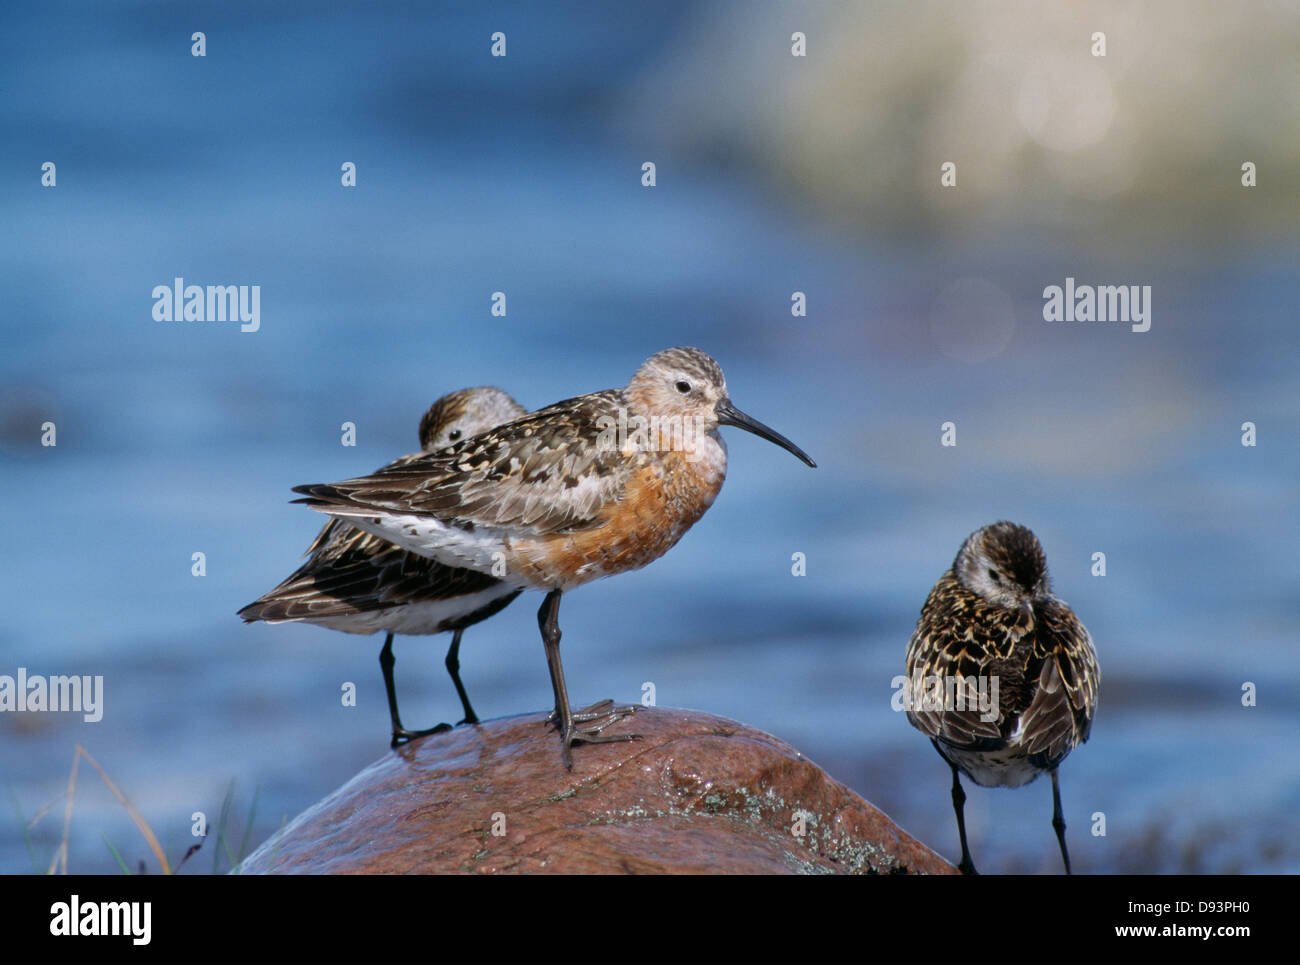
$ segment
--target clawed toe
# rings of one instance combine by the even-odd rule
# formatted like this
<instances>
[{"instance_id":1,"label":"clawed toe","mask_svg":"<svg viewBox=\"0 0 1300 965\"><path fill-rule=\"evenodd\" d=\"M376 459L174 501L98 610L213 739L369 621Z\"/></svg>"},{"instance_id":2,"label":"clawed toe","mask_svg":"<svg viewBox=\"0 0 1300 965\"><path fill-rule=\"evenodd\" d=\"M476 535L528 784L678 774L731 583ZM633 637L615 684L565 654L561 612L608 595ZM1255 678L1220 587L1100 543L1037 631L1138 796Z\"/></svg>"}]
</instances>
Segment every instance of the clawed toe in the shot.
<instances>
[{"instance_id":1,"label":"clawed toe","mask_svg":"<svg viewBox=\"0 0 1300 965\"><path fill-rule=\"evenodd\" d=\"M638 734L605 735L600 732L608 725L602 725L598 728L575 729L569 741L570 745L577 743L607 743L639 740L643 738Z\"/></svg>"},{"instance_id":2,"label":"clawed toe","mask_svg":"<svg viewBox=\"0 0 1300 965\"><path fill-rule=\"evenodd\" d=\"M582 709L575 713L573 718L575 722L587 722L608 717L611 721L627 717L638 711L637 705L615 705L612 700L605 700Z\"/></svg>"},{"instance_id":3,"label":"clawed toe","mask_svg":"<svg viewBox=\"0 0 1300 965\"><path fill-rule=\"evenodd\" d=\"M621 708L616 708L612 699L605 699L573 712L572 718L574 722L590 722L612 714L616 714Z\"/></svg>"},{"instance_id":4,"label":"clawed toe","mask_svg":"<svg viewBox=\"0 0 1300 965\"><path fill-rule=\"evenodd\" d=\"M402 746L416 738L446 732L452 730L452 725L444 722L425 730L412 731L405 728L395 729L392 734L390 747L395 748Z\"/></svg>"},{"instance_id":5,"label":"clawed toe","mask_svg":"<svg viewBox=\"0 0 1300 965\"><path fill-rule=\"evenodd\" d=\"M628 712L612 706L612 702L603 702L611 705L604 715L598 718L598 722L585 727L576 727L571 724L567 729L562 728L562 756L565 768L572 770L571 752L569 748L580 743L589 744L623 742L641 740L641 734L624 734L610 735L602 733L607 727L627 716Z\"/></svg>"},{"instance_id":6,"label":"clawed toe","mask_svg":"<svg viewBox=\"0 0 1300 965\"><path fill-rule=\"evenodd\" d=\"M616 705L612 699L605 699L575 711L571 715L572 723L585 723L610 718L601 727L637 712L637 705ZM546 719L545 723L558 726L560 718L557 710L552 710Z\"/></svg>"}]
</instances>

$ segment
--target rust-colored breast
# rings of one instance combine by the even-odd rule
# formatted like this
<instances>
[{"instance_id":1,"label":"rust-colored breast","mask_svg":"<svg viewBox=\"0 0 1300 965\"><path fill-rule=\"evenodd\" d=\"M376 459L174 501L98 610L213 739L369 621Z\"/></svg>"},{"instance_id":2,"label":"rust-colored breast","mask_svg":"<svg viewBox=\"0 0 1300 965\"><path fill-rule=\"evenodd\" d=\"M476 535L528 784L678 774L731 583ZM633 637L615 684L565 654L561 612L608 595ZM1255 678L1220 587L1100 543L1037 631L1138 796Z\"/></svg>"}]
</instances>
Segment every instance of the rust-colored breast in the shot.
<instances>
[{"instance_id":1,"label":"rust-colored breast","mask_svg":"<svg viewBox=\"0 0 1300 965\"><path fill-rule=\"evenodd\" d=\"M656 453L632 473L627 482L622 500L608 502L601 512L602 525L573 532L509 540L508 567L536 587L569 589L601 577L642 567L666 553L706 511L719 492L725 474L708 465L690 462L679 452Z\"/></svg>"}]
</instances>

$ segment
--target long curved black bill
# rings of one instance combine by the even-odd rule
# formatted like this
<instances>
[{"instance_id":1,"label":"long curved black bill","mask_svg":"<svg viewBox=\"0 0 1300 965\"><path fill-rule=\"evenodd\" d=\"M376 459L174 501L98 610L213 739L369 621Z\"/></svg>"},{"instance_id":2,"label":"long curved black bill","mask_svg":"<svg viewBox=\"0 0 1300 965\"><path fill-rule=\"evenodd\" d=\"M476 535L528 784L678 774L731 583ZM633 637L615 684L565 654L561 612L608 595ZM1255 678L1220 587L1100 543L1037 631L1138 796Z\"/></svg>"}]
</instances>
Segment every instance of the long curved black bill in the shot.
<instances>
[{"instance_id":1,"label":"long curved black bill","mask_svg":"<svg viewBox=\"0 0 1300 965\"><path fill-rule=\"evenodd\" d=\"M735 426L750 432L784 448L812 468L816 468L816 464L810 457L791 441L774 430L737 409L728 398L716 403L715 411L719 424Z\"/></svg>"}]
</instances>

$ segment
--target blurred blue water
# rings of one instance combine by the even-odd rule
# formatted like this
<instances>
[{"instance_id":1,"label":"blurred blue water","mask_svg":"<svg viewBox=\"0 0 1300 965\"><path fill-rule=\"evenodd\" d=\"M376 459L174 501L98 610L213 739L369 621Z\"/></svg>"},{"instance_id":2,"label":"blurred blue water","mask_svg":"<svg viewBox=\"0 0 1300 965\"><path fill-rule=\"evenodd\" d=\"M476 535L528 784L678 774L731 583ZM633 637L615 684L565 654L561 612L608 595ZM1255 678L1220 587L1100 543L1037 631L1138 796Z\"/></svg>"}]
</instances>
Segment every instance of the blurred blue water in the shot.
<instances>
[{"instance_id":1,"label":"blurred blue water","mask_svg":"<svg viewBox=\"0 0 1300 965\"><path fill-rule=\"evenodd\" d=\"M1290 749L1298 721L1297 406L1294 247L1227 252L1172 244L1138 262L1003 228L977 240L885 242L831 233L773 188L637 143L613 96L668 47L685 4L653 16L586 6L564 18L524 3L492 11L382 7L355 14L220 4L179 10L144 4L15 10L0 42L4 293L0 496L8 506L0 581L7 589L1 672L105 674L106 717L96 725L66 715L0 714L0 770L14 817L0 821L0 871L44 869L61 835L62 795L76 742L83 743L143 811L174 857L186 848L193 811L214 815L232 778L241 809L259 787L254 843L384 751L388 724L373 640L302 626L242 626L233 613L289 573L322 520L289 502L291 485L359 474L415 448L418 416L435 396L464 385L498 383L529 406L624 383L645 356L674 344L698 344L722 363L736 404L793 438L820 463L812 472L777 448L732 430L729 480L717 503L675 550L646 570L582 588L563 604L565 662L574 699L635 698L653 680L659 703L729 715L785 738L950 857L955 841L943 763L889 703L918 607L969 531L1004 516L1032 526L1045 544L1058 592L1075 607L1095 637L1105 678L1093 738L1061 771L1073 851L1082 870L1299 870L1300 761ZM550 692L530 595L466 636L462 674L483 717L546 708ZM971 791L971 842L982 870L1057 870L1046 783L1021 791ZM995 283L1015 307L1006 350L975 365L945 356L929 325L936 294L962 276ZM1041 288L1066 278L1153 285L1153 330L1043 324ZM178 275L195 284L261 284L262 330L153 322L151 290ZM130 860L147 854L123 811L83 768L70 842L72 870L113 871L104 835ZM408 724L455 718L456 699L441 667L446 638L398 639L399 681ZM507 30L509 58L491 61L486 37ZM208 58L188 56L191 30L208 32ZM809 317L790 317L790 292L809 292ZM659 162L659 187L639 186L640 163ZM36 444L44 419L58 423L57 449ZM42 161L58 162L58 188L39 187ZM338 187L342 161L358 163L358 187ZM937 445L943 421L958 423L958 447ZM487 312L494 290L509 294L507 318ZM1260 426L1257 448L1238 444L1244 420ZM355 449L338 445L342 421L360 427ZM358 684L359 707L339 706L343 681ZM1241 707L1242 682L1258 684L1259 706ZM1087 834L1093 812L1107 814L1107 837ZM207 577L190 576L192 552L207 554ZM791 553L807 554L808 576L790 575ZM1094 551L1107 553L1108 575L1089 575ZM24 837L24 822L53 801L54 808Z\"/></svg>"}]
</instances>

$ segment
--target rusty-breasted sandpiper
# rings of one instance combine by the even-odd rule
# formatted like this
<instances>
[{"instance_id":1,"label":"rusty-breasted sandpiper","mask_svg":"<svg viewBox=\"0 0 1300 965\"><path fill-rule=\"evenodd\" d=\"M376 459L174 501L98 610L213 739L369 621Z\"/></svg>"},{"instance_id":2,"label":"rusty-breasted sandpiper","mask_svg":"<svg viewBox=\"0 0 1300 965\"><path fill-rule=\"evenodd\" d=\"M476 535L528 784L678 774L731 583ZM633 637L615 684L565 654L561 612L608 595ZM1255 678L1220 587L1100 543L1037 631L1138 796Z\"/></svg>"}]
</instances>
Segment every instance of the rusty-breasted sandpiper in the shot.
<instances>
[{"instance_id":1,"label":"rusty-breasted sandpiper","mask_svg":"<svg viewBox=\"0 0 1300 965\"><path fill-rule=\"evenodd\" d=\"M1053 822L1067 874L1071 872L1056 769L1073 748L1088 738L1097 702L1100 674L1091 636L1067 604L1052 595L1044 551L1035 535L1025 527L1003 521L979 529L967 538L951 566L930 592L908 646L906 662L910 700L907 720L928 736L953 771L952 799L962 848L961 871L976 873L967 844L959 770L980 786L1020 787L1047 771L1053 780Z\"/></svg>"},{"instance_id":2,"label":"rusty-breasted sandpiper","mask_svg":"<svg viewBox=\"0 0 1300 965\"><path fill-rule=\"evenodd\" d=\"M655 354L640 367L625 388L602 391L559 402L439 452L391 464L370 475L338 483L295 487L306 504L442 563L490 574L512 588L541 590L547 594L537 615L550 670L565 767L572 767L569 750L572 744L634 739L635 735L601 735L603 728L636 709L603 703L576 714L571 710L559 652L558 606L562 593L592 580L645 566L668 551L713 503L726 475L726 447L718 431L724 424L739 427L780 445L812 467L815 463L791 441L736 409L729 399L723 374L714 359L698 349L678 347Z\"/></svg>"},{"instance_id":3,"label":"rusty-breasted sandpiper","mask_svg":"<svg viewBox=\"0 0 1300 965\"><path fill-rule=\"evenodd\" d=\"M464 629L500 611L523 591L480 572L452 567L410 552L337 518L326 524L307 551L311 557L279 585L237 613L247 622L306 622L349 633L368 634L383 630L388 632L380 655L392 726L392 747L421 735L450 729L446 723L420 732L407 730L401 723L397 705L392 647L394 634L419 635L454 632L445 662L464 709L463 723L478 722L459 674L459 647ZM450 393L437 400L423 416L418 431L423 452L433 452L525 414L525 410L503 391L494 387L478 387ZM398 464L416 457L406 456Z\"/></svg>"}]
</instances>

